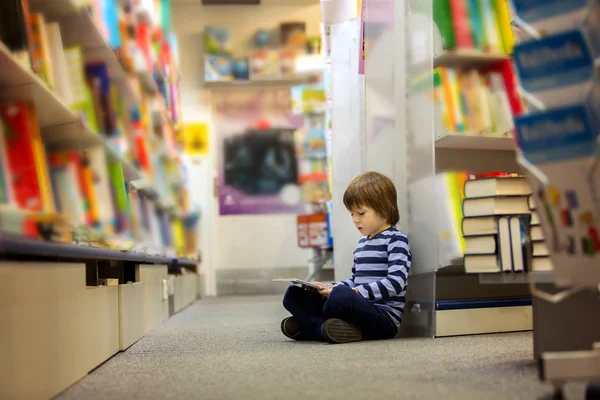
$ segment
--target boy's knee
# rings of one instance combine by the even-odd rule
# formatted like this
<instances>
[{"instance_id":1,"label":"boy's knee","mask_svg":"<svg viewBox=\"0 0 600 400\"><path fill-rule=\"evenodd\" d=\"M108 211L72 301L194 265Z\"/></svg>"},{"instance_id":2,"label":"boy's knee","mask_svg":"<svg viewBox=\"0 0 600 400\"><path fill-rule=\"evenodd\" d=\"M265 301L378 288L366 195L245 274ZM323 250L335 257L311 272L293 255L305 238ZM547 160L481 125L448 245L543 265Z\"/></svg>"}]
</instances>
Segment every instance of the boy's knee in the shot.
<instances>
[{"instance_id":1,"label":"boy's knee","mask_svg":"<svg viewBox=\"0 0 600 400\"><path fill-rule=\"evenodd\" d=\"M351 302L349 297L354 293L352 289L344 285L340 285L332 290L329 296L325 306L326 311L328 310L332 311L340 308L350 306Z\"/></svg>"},{"instance_id":2,"label":"boy's knee","mask_svg":"<svg viewBox=\"0 0 600 400\"><path fill-rule=\"evenodd\" d=\"M297 299L299 295L303 290L302 288L295 286L289 286L284 295L283 301L283 305L289 312L289 307L296 303Z\"/></svg>"}]
</instances>

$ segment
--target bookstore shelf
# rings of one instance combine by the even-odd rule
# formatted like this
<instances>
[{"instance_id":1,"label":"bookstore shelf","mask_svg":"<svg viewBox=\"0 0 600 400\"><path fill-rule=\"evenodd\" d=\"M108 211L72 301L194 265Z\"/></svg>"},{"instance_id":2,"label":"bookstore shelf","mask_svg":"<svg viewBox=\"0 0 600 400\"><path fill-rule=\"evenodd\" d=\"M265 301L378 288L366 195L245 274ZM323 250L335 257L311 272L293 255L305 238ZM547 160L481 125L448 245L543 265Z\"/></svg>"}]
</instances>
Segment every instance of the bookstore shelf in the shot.
<instances>
[{"instance_id":1,"label":"bookstore shelf","mask_svg":"<svg viewBox=\"0 0 600 400\"><path fill-rule=\"evenodd\" d=\"M509 59L511 57L501 53L488 53L473 49L458 49L456 50L448 50L434 58L434 68L442 66L449 67L466 67L479 68L488 66Z\"/></svg>"},{"instance_id":2,"label":"bookstore shelf","mask_svg":"<svg viewBox=\"0 0 600 400\"><path fill-rule=\"evenodd\" d=\"M454 50L447 50L436 56L431 59L423 60L409 65L409 72L415 76L431 68L444 67L449 67L454 68L458 67L465 68L481 68L488 67L503 61L510 59L510 57L501 53L491 53L473 49L458 49Z\"/></svg>"},{"instance_id":3,"label":"bookstore shelf","mask_svg":"<svg viewBox=\"0 0 600 400\"><path fill-rule=\"evenodd\" d=\"M218 89L241 88L246 87L250 88L263 87L292 86L302 84L307 82L306 78L299 77L297 78L287 79L255 80L241 80L204 82L204 88L209 89Z\"/></svg>"},{"instance_id":4,"label":"bookstore shelf","mask_svg":"<svg viewBox=\"0 0 600 400\"><path fill-rule=\"evenodd\" d=\"M58 98L37 75L23 67L11 53L9 49L1 42L0 43L0 76L0 100L5 101L13 100L16 101L29 101L35 103L39 122L41 129L49 127L68 124L78 121L79 119L69 108L63 101Z\"/></svg>"},{"instance_id":5,"label":"bookstore shelf","mask_svg":"<svg viewBox=\"0 0 600 400\"><path fill-rule=\"evenodd\" d=\"M515 148L513 139L509 137L487 136L482 136L459 134L447 134L438 138L435 143L436 148L441 149L461 149L484 150L514 151Z\"/></svg>"},{"instance_id":6,"label":"bookstore shelf","mask_svg":"<svg viewBox=\"0 0 600 400\"><path fill-rule=\"evenodd\" d=\"M187 258L175 258L131 252L120 251L83 245L66 244L33 239L23 237L14 235L3 235L0 239L0 249L5 255L12 256L43 257L54 257L62 259L83 260L87 259L92 260L114 260L135 262L147 264L176 264L182 266L195 266L197 261Z\"/></svg>"},{"instance_id":7,"label":"bookstore shelf","mask_svg":"<svg viewBox=\"0 0 600 400\"><path fill-rule=\"evenodd\" d=\"M538 283L553 283L555 278L553 271L540 271L538 272L509 273L479 274L479 283L484 284L526 284L531 282Z\"/></svg>"},{"instance_id":8,"label":"bookstore shelf","mask_svg":"<svg viewBox=\"0 0 600 400\"><path fill-rule=\"evenodd\" d=\"M104 146L110 159L121 162L127 180L138 179L142 176L139 171L127 161L101 136L94 132L36 75L22 66L9 51L4 44L0 42L0 63L3 67L0 71L0 100L7 101L29 101L35 104L43 141L48 150L55 151L78 150L95 146Z\"/></svg>"},{"instance_id":9,"label":"bookstore shelf","mask_svg":"<svg viewBox=\"0 0 600 400\"><path fill-rule=\"evenodd\" d=\"M28 101L35 105L43 142L48 154L102 148L108 160L115 161L122 166L123 178L154 204L157 211L164 211L170 218L187 219L191 213L180 208L169 189L156 187L151 177L153 173L129 160L121 148L122 137L106 137L97 133L40 77L19 61L4 44L0 42L0 63L4 66L0 72L0 101ZM152 153L166 158L161 163L178 164L175 133L178 128L166 106L158 96L159 86L155 79L167 80L165 76L148 71L139 71L135 68L126 68L105 38L93 17L86 8L77 6L76 2L68 0L45 1L33 0L30 4L31 11L41 13L47 21L59 21L63 47L80 48L85 62L100 62L106 64L112 81L121 97L132 106L144 101L142 94L146 94L154 126L163 126L163 134L152 135ZM183 176L168 176L177 182L170 187L180 190L185 183ZM136 127L124 121L126 135L131 135ZM53 242L41 243L22 238L27 243L32 243L38 246L54 246ZM164 148L162 156L157 152L159 148ZM68 248L58 244L61 252ZM86 251L80 246L75 246L81 251ZM116 250L113 255L121 253Z\"/></svg>"},{"instance_id":10,"label":"bookstore shelf","mask_svg":"<svg viewBox=\"0 0 600 400\"><path fill-rule=\"evenodd\" d=\"M62 25L62 33L65 46L77 45L81 47L86 61L105 61L110 70L112 79L120 82L119 87L132 103L140 98L129 81L132 76L138 79L143 89L148 93L153 94L157 92L157 88L152 72L145 70L139 70L134 74L129 74L123 67L113 50L105 40L89 13L77 7L69 0L63 0L54 2L37 1L32 4L32 8L54 19L65 17L65 21ZM54 9L64 9L57 15Z\"/></svg>"}]
</instances>

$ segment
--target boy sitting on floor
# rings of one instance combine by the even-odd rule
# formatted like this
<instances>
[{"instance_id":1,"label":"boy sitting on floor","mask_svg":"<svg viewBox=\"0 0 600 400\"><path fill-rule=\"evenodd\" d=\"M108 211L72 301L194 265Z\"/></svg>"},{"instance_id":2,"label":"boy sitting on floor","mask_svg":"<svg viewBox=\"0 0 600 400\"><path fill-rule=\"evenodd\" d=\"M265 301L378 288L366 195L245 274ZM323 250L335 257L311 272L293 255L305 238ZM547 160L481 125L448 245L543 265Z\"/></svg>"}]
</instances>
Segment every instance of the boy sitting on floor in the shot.
<instances>
[{"instance_id":1,"label":"boy sitting on floor","mask_svg":"<svg viewBox=\"0 0 600 400\"><path fill-rule=\"evenodd\" d=\"M354 252L354 261L351 279L327 286L318 282L314 283L327 288L318 292L305 287L289 286L283 300L283 305L293 315L281 321L281 329L284 335L294 340L323 340L335 343L343 343L363 340L390 339L396 336L404 311L407 283L412 257L407 237L395 227L399 220L396 189L390 179L376 172L368 172L355 178L349 185L344 193L343 202L351 214L354 224L363 235Z\"/></svg>"}]
</instances>

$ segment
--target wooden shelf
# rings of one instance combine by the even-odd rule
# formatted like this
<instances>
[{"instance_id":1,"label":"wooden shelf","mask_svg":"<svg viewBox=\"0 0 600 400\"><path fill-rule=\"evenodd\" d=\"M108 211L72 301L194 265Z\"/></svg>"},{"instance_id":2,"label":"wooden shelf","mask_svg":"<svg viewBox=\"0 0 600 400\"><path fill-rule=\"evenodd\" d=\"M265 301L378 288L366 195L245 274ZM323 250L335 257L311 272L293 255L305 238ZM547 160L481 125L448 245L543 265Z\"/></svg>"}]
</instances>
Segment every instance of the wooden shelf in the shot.
<instances>
[{"instance_id":1,"label":"wooden shelf","mask_svg":"<svg viewBox=\"0 0 600 400\"><path fill-rule=\"evenodd\" d=\"M554 273L551 271L541 271L539 272L534 272L526 273L528 272L516 273L501 273L483 274L479 274L479 284L522 284L531 282L542 283L554 283Z\"/></svg>"},{"instance_id":2,"label":"wooden shelf","mask_svg":"<svg viewBox=\"0 0 600 400\"><path fill-rule=\"evenodd\" d=\"M500 53L485 53L477 50L463 49L459 49L455 50L446 51L442 54L434 58L434 67L466 67L479 68L487 66L506 60L510 59L510 56Z\"/></svg>"},{"instance_id":3,"label":"wooden shelf","mask_svg":"<svg viewBox=\"0 0 600 400\"><path fill-rule=\"evenodd\" d=\"M437 139L435 143L436 149L460 149L483 150L510 151L514 151L515 149L514 141L512 138L487 136L479 136L460 134L448 134Z\"/></svg>"},{"instance_id":4,"label":"wooden shelf","mask_svg":"<svg viewBox=\"0 0 600 400\"><path fill-rule=\"evenodd\" d=\"M162 264L188 266L195 266L198 262L185 258L175 258L138 253L99 248L89 246L58 243L21 237L16 235L2 235L0 238L0 252L5 256L61 258L61 259L84 260L114 260L136 262L146 264Z\"/></svg>"}]
</instances>

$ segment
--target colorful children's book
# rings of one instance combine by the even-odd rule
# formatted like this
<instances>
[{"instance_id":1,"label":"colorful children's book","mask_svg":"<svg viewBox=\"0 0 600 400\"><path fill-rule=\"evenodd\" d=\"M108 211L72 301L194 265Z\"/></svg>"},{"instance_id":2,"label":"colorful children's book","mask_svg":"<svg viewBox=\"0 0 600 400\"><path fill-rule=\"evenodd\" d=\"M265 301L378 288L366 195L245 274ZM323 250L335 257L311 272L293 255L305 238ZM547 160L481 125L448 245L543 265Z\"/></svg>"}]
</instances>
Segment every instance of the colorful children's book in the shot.
<instances>
[{"instance_id":1,"label":"colorful children's book","mask_svg":"<svg viewBox=\"0 0 600 400\"><path fill-rule=\"evenodd\" d=\"M450 0L434 0L432 8L433 16L434 21L438 29L442 39L442 45L443 49L454 49L456 46L456 40L450 6Z\"/></svg>"},{"instance_id":2,"label":"colorful children's book","mask_svg":"<svg viewBox=\"0 0 600 400\"><path fill-rule=\"evenodd\" d=\"M0 106L0 115L4 130L4 141L9 173L16 204L23 209L52 213L54 208L49 175L43 146L41 142L39 127L33 105L25 103L5 103Z\"/></svg>"},{"instance_id":3,"label":"colorful children's book","mask_svg":"<svg viewBox=\"0 0 600 400\"><path fill-rule=\"evenodd\" d=\"M470 31L470 24L467 3L468 0L449 0L453 26L456 38L456 43L458 48L473 48L472 37Z\"/></svg>"}]
</instances>

